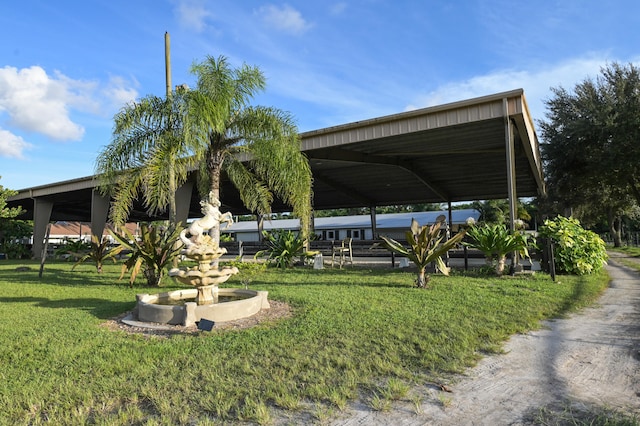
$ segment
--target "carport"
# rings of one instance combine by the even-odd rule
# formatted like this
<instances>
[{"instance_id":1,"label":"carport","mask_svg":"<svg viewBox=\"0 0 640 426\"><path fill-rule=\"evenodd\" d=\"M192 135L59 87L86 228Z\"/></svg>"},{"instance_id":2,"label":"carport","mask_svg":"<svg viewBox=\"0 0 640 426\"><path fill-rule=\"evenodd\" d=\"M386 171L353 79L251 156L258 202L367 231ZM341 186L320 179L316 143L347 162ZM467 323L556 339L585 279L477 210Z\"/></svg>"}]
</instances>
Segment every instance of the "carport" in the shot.
<instances>
[{"instance_id":1,"label":"carport","mask_svg":"<svg viewBox=\"0 0 640 426\"><path fill-rule=\"evenodd\" d=\"M377 206L423 203L447 203L450 208L452 202L508 198L513 219L518 197L533 197L544 194L545 189L538 141L522 88L511 91L302 133L302 149L309 159L313 175L313 206L316 210L351 207L370 207L373 217ZM100 235L106 221L109 201L95 190L96 178L92 176L21 190L8 201L9 206L21 205L27 211L22 218L34 220L34 254L38 257L48 221L60 220L92 222L92 232ZM199 197L191 179L178 193L181 218L200 216ZM226 180L221 191L223 209L238 215L247 213L235 188ZM142 205L136 204L131 212L130 221L158 220L167 217L148 215ZM275 212L289 211L289 207L276 200L273 206Z\"/></svg>"}]
</instances>

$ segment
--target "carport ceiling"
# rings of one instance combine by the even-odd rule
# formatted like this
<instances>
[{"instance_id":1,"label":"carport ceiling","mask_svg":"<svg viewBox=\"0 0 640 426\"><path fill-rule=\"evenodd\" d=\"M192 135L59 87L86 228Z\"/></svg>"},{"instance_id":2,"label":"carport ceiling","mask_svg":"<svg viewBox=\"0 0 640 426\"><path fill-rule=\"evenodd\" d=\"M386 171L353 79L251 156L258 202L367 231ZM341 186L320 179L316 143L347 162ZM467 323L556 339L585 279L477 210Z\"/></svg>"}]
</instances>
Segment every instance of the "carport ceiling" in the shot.
<instances>
[{"instance_id":1,"label":"carport ceiling","mask_svg":"<svg viewBox=\"0 0 640 426\"><path fill-rule=\"evenodd\" d=\"M435 202L448 202L503 198L508 198L507 131L511 132L514 144L514 155L516 195L520 197L538 196L544 189L538 144L522 90L518 90L485 97L306 133L302 135L304 150L310 161L314 177L314 200L316 209Z\"/></svg>"},{"instance_id":2,"label":"carport ceiling","mask_svg":"<svg viewBox=\"0 0 640 426\"><path fill-rule=\"evenodd\" d=\"M309 159L313 175L314 206L316 210L349 207L363 207L434 202L449 202L504 198L509 196L507 149L509 139L513 140L513 159L517 197L533 197L545 192L538 143L523 91L519 89L484 97L308 132L301 134L302 148ZM94 186L93 176L70 181L20 190L18 194L10 199L9 206L21 205L28 211L26 217L33 217L33 198L41 197L54 202L51 220L75 220L90 221L91 193ZM228 181L224 181L221 194L224 209L236 214L246 213L237 192ZM200 217L199 195L194 191L191 198L189 217ZM156 219L160 217L149 218L141 205L136 204L130 218L134 221ZM274 211L288 211L288 207L277 201L273 205Z\"/></svg>"}]
</instances>

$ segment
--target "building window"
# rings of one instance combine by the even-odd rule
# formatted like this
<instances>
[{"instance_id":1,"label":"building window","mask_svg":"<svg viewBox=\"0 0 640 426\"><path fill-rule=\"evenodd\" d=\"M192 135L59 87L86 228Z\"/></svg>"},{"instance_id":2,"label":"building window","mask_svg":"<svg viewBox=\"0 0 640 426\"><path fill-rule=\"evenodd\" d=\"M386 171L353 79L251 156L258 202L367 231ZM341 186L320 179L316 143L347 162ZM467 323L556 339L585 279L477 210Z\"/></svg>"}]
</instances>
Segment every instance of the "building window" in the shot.
<instances>
[{"instance_id":1,"label":"building window","mask_svg":"<svg viewBox=\"0 0 640 426\"><path fill-rule=\"evenodd\" d=\"M364 229L350 229L346 231L347 233L347 238L351 238L357 240L358 240L364 239Z\"/></svg>"},{"instance_id":2,"label":"building window","mask_svg":"<svg viewBox=\"0 0 640 426\"><path fill-rule=\"evenodd\" d=\"M336 231L334 230L323 230L322 233L322 239L325 240L335 240L336 238Z\"/></svg>"}]
</instances>

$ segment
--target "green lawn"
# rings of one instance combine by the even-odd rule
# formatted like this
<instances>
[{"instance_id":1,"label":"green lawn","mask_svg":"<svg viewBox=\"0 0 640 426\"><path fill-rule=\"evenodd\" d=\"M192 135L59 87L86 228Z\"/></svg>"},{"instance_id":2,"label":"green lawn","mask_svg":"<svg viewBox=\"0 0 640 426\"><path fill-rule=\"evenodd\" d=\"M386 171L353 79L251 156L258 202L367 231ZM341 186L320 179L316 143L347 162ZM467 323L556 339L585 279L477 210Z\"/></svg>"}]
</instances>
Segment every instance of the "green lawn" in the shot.
<instances>
[{"instance_id":1,"label":"green lawn","mask_svg":"<svg viewBox=\"0 0 640 426\"><path fill-rule=\"evenodd\" d=\"M413 288L414 273L396 269L296 269L283 271L271 269L251 283L251 288L268 290L270 298L287 302L295 309L293 318L240 331L217 331L163 338L151 338L107 330L99 324L134 307L135 294L150 291L143 287L128 288L126 280L118 281L119 266L108 265L100 276L89 263L71 271L72 263L48 263L42 279L38 278L38 263L0 261L0 420L7 424L211 424L226 420L244 420L268 424L279 410L305 412L317 420L345 407L350 400L363 396L373 408L384 406L384 401L410 397L410 384L437 380L473 365L485 353L499 351L501 343L510 335L537 327L540 319L552 317L592 302L608 283L605 273L587 277L560 276L554 284L547 275L495 278L465 276L460 273L450 277L432 276L430 291ZM228 286L241 286L239 277L233 277ZM30 271L16 272L16 266L29 265ZM167 280L166 289L179 287Z\"/></svg>"},{"instance_id":2,"label":"green lawn","mask_svg":"<svg viewBox=\"0 0 640 426\"><path fill-rule=\"evenodd\" d=\"M606 248L610 251L613 251L625 254L627 257L620 258L616 258L616 261L624 265L637 271L640 271L640 247L625 246L617 248L611 247Z\"/></svg>"}]
</instances>

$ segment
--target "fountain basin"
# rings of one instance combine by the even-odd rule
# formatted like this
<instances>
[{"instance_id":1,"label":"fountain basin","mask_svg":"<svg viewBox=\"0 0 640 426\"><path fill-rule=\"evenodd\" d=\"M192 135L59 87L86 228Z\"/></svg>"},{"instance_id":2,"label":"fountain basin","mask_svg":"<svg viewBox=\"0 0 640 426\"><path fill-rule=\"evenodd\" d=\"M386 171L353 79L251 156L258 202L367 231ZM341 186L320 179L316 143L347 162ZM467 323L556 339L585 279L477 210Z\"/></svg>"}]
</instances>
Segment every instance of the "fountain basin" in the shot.
<instances>
[{"instance_id":1,"label":"fountain basin","mask_svg":"<svg viewBox=\"0 0 640 426\"><path fill-rule=\"evenodd\" d=\"M137 294L137 306L134 311L134 316L139 321L165 324L189 326L194 325L196 321L203 319L219 322L231 321L252 316L261 310L270 308L267 297L268 291L257 291L245 289L224 288L226 289L218 289L218 297L231 296L241 299L237 300L203 305L199 305L194 302L187 302L182 305L170 304L162 304L184 300L195 299L198 289L179 290L151 295L147 294Z\"/></svg>"}]
</instances>

